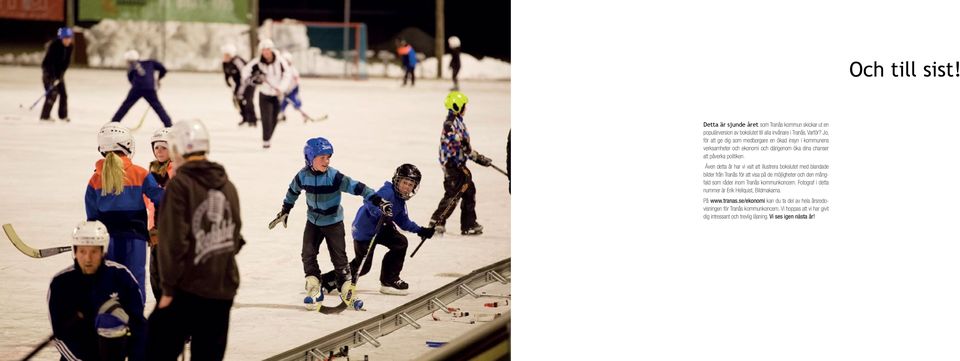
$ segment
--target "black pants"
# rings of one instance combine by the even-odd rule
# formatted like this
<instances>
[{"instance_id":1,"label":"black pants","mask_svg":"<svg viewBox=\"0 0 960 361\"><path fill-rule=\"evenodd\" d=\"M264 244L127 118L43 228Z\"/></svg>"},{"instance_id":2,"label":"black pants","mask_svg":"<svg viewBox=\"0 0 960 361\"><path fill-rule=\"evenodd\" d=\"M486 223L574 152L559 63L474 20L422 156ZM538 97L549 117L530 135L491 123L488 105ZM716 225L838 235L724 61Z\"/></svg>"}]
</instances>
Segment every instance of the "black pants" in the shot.
<instances>
[{"instance_id":1,"label":"black pants","mask_svg":"<svg viewBox=\"0 0 960 361\"><path fill-rule=\"evenodd\" d=\"M244 122L255 125L257 121L253 101L253 96L256 91L256 87L250 86L244 90L241 100L238 104L241 117ZM239 83L234 90L234 94L237 94Z\"/></svg>"},{"instance_id":2,"label":"black pants","mask_svg":"<svg viewBox=\"0 0 960 361\"><path fill-rule=\"evenodd\" d=\"M459 89L458 76L460 69L460 67L453 67L452 70L452 80L454 84L454 90Z\"/></svg>"},{"instance_id":3,"label":"black pants","mask_svg":"<svg viewBox=\"0 0 960 361\"><path fill-rule=\"evenodd\" d=\"M414 73L415 67L405 67L405 72L404 76L403 85L407 85L407 78L409 77L411 85L412 87L415 83L415 75Z\"/></svg>"},{"instance_id":4,"label":"black pants","mask_svg":"<svg viewBox=\"0 0 960 361\"><path fill-rule=\"evenodd\" d=\"M456 207L457 203L462 199L461 206L461 230L465 230L475 225L477 217L475 210L476 204L476 191L470 170L465 166L453 167L448 166L444 168L444 196L440 201L437 209L433 214L431 219L440 225L445 225L447 220L451 215Z\"/></svg>"},{"instance_id":5,"label":"black pants","mask_svg":"<svg viewBox=\"0 0 960 361\"><path fill-rule=\"evenodd\" d=\"M163 107L158 98L156 90L131 88L126 98L112 119L113 122L120 122L129 110L140 98L144 98L158 115L163 123L165 127L171 127L172 123L171 119Z\"/></svg>"},{"instance_id":6,"label":"black pants","mask_svg":"<svg viewBox=\"0 0 960 361\"><path fill-rule=\"evenodd\" d=\"M207 299L181 291L176 293L171 304L167 308L153 310L148 322L148 333L147 356L148 360L176 360L183 350L185 341L189 338L191 342L191 360L222 360L226 349L231 307L234 300Z\"/></svg>"},{"instance_id":7,"label":"black pants","mask_svg":"<svg viewBox=\"0 0 960 361\"><path fill-rule=\"evenodd\" d=\"M277 122L277 118L280 110L280 100L278 97L265 95L261 93L259 96L259 103L261 116L263 141L269 141L272 137Z\"/></svg>"},{"instance_id":8,"label":"black pants","mask_svg":"<svg viewBox=\"0 0 960 361\"><path fill-rule=\"evenodd\" d=\"M381 227L380 231L375 237L375 245L368 255L367 251L370 245L371 240L355 240L354 244L355 256L350 262L350 270L356 280L358 272L360 277L366 275L371 269L375 251L377 245L383 245L389 249L382 261L380 280L382 284L391 284L396 280L400 279L399 275L402 270L408 246L407 238L404 236L391 223ZM330 272L324 275L323 279L329 279L336 274ZM366 257L363 269L359 270L360 262Z\"/></svg>"},{"instance_id":9,"label":"black pants","mask_svg":"<svg viewBox=\"0 0 960 361\"><path fill-rule=\"evenodd\" d=\"M149 278L151 286L151 289L156 301L159 302L162 296L162 292L160 283L159 278L159 273L156 246L150 248L150 271Z\"/></svg>"},{"instance_id":10,"label":"black pants","mask_svg":"<svg viewBox=\"0 0 960 361\"><path fill-rule=\"evenodd\" d=\"M41 119L49 119L52 108L59 95L59 102L58 115L60 119L67 118L67 94L65 88L64 80L62 80L56 85L55 89L48 92L41 113ZM55 78L49 74L44 74L42 80L45 90L50 90Z\"/></svg>"},{"instance_id":11,"label":"black pants","mask_svg":"<svg viewBox=\"0 0 960 361\"><path fill-rule=\"evenodd\" d=\"M322 276L317 259L319 252L319 248L325 238L327 241L327 248L330 254L331 261L334 266L336 272L338 284L342 284L348 273L348 263L345 250L345 235L344 226L342 221L328 226L318 226L307 220L305 227L301 255L305 276L316 276L319 280Z\"/></svg>"}]
</instances>

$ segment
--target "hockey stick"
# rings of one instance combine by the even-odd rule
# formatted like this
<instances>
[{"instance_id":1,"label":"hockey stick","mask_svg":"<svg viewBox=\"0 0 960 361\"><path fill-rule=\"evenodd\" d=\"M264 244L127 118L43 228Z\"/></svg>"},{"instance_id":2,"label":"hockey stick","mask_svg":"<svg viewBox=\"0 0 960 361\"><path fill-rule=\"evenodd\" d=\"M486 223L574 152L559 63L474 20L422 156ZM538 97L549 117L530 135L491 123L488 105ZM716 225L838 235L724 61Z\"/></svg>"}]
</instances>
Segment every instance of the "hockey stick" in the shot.
<instances>
[{"instance_id":1,"label":"hockey stick","mask_svg":"<svg viewBox=\"0 0 960 361\"><path fill-rule=\"evenodd\" d=\"M35 106L43 99L53 90L56 88L60 81L58 78L57 80L53 82L50 88L46 90L47 91L31 105L28 110L32 111ZM23 104L20 104L20 108L23 109Z\"/></svg>"},{"instance_id":2,"label":"hockey stick","mask_svg":"<svg viewBox=\"0 0 960 361\"><path fill-rule=\"evenodd\" d=\"M490 166L491 167L498 171L504 175L509 177L509 175L503 170L495 165L491 163Z\"/></svg>"},{"instance_id":3,"label":"hockey stick","mask_svg":"<svg viewBox=\"0 0 960 361\"><path fill-rule=\"evenodd\" d=\"M445 214L449 211L451 211L451 207L455 207L455 206L459 201L463 194L467 189L469 184L466 182L464 182L460 189L453 199L449 203L441 214ZM421 241L412 253L410 257L413 258L418 251L425 242L427 238L421 236Z\"/></svg>"},{"instance_id":4,"label":"hockey stick","mask_svg":"<svg viewBox=\"0 0 960 361\"><path fill-rule=\"evenodd\" d=\"M382 213L378 220L373 239L371 240L366 252L357 270L357 274L356 278L351 280L348 285L346 283L341 291L341 297L344 303L351 305L356 309L362 308L362 302L361 307L357 307L354 304L356 296L356 286L364 265L365 265L368 258L372 258L371 252L374 247L381 228L385 221L390 221L390 218L383 214Z\"/></svg>"},{"instance_id":5,"label":"hockey stick","mask_svg":"<svg viewBox=\"0 0 960 361\"><path fill-rule=\"evenodd\" d=\"M140 119L138 125L135 127L131 128L131 131L135 131L142 127L143 124L148 113L149 113L150 107L148 107Z\"/></svg>"},{"instance_id":6,"label":"hockey stick","mask_svg":"<svg viewBox=\"0 0 960 361\"><path fill-rule=\"evenodd\" d=\"M66 252L72 251L72 247L68 246L48 248L44 249L36 249L29 246L24 243L17 234L11 224L3 224L2 227L6 235L17 249L26 255L35 258L44 258Z\"/></svg>"},{"instance_id":7,"label":"hockey stick","mask_svg":"<svg viewBox=\"0 0 960 361\"><path fill-rule=\"evenodd\" d=\"M50 335L47 339L37 346L36 346L34 350L23 358L22 361L27 361L31 359L44 348L52 341L55 339L55 335Z\"/></svg>"}]
</instances>

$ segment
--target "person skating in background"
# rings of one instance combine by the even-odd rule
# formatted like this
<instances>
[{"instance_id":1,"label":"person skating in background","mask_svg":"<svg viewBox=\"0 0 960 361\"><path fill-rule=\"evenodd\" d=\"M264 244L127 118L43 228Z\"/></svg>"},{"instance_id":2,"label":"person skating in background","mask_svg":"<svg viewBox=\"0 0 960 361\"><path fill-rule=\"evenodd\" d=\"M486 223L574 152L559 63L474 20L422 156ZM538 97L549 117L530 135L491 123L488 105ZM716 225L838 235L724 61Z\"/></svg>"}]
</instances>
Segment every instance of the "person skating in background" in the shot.
<instances>
[{"instance_id":1,"label":"person skating in background","mask_svg":"<svg viewBox=\"0 0 960 361\"><path fill-rule=\"evenodd\" d=\"M240 281L235 255L239 252L244 243L241 233L241 218L238 192L221 165L207 160L206 155L209 151L209 132L200 120L179 121L170 131L170 152L177 174L168 181L166 195L159 209L158 221L159 235L158 257L162 295L149 319L149 337L147 352L151 360L176 360L183 350L185 342L189 337L191 358L195 360L222 360L227 346L230 312Z\"/></svg>"},{"instance_id":2,"label":"person skating in background","mask_svg":"<svg viewBox=\"0 0 960 361\"><path fill-rule=\"evenodd\" d=\"M417 62L416 53L412 46L405 41L405 39L397 39L397 52L401 60L402 67L404 71L404 77L402 86L406 86L408 77L410 80L411 86L415 86L415 76L414 72Z\"/></svg>"},{"instance_id":3,"label":"person skating in background","mask_svg":"<svg viewBox=\"0 0 960 361\"><path fill-rule=\"evenodd\" d=\"M241 73L247 62L237 54L236 46L232 44L226 44L221 47L223 55L222 64L226 86L233 88L232 95L232 99L241 116L240 126L246 124L252 126L256 126L256 117L253 102L253 95L256 90L252 87L241 87L242 83L242 77Z\"/></svg>"},{"instance_id":4,"label":"person skating in background","mask_svg":"<svg viewBox=\"0 0 960 361\"><path fill-rule=\"evenodd\" d=\"M451 36L448 40L449 48L450 46L451 61L449 66L452 70L452 74L453 88L450 89L453 91L458 91L459 89L458 76L461 66L460 54L461 50L461 44L460 39L456 36Z\"/></svg>"},{"instance_id":5,"label":"person skating in background","mask_svg":"<svg viewBox=\"0 0 960 361\"><path fill-rule=\"evenodd\" d=\"M48 91L41 113L40 120L45 121L50 121L50 114L54 103L59 99L58 117L62 120L69 122L67 103L67 95L65 87L64 76L70 64L73 48L72 44L74 35L72 29L68 27L63 27L58 29L57 34L57 40L51 41L47 48L42 63L42 81L44 89Z\"/></svg>"},{"instance_id":6,"label":"person skating in background","mask_svg":"<svg viewBox=\"0 0 960 361\"><path fill-rule=\"evenodd\" d=\"M302 112L301 110L302 104L299 94L300 76L298 71L292 63L292 53L285 51L282 54L282 58L288 63L291 77L290 89L286 93L282 101L278 119L282 121L286 121L285 110L290 103L292 103L295 109ZM304 122L308 119L304 118Z\"/></svg>"},{"instance_id":7,"label":"person skating in background","mask_svg":"<svg viewBox=\"0 0 960 361\"><path fill-rule=\"evenodd\" d=\"M86 221L79 224L73 231L72 242L74 256L72 265L61 271L52 279L47 296L50 320L53 330L53 341L63 360L145 360L146 330L144 315L144 304L138 284L129 270L122 265L104 258L110 238L107 228L99 221Z\"/></svg>"},{"instance_id":8,"label":"person skating in background","mask_svg":"<svg viewBox=\"0 0 960 361\"><path fill-rule=\"evenodd\" d=\"M332 144L326 138L318 137L307 140L304 148L305 166L297 172L289 186L280 211L269 225L270 230L282 222L286 229L288 215L302 192L306 190L307 219L304 231L301 255L306 282L305 289L311 300L319 294L321 273L317 258L321 243L326 239L331 261L334 267L336 288L340 289L344 283L352 280L345 249L345 231L343 223L343 209L341 205L341 192L360 196L377 207L386 214L392 216L390 202L376 194L374 190L342 173L329 165L334 151Z\"/></svg>"},{"instance_id":9,"label":"person skating in background","mask_svg":"<svg viewBox=\"0 0 960 361\"><path fill-rule=\"evenodd\" d=\"M245 88L259 85L259 98L260 118L262 125L263 148L269 148L271 139L275 129L278 115L280 111L280 101L285 95L283 90L290 87L292 76L289 66L280 56L272 40L268 39L262 39L259 45L259 56L249 62L242 70L242 76Z\"/></svg>"},{"instance_id":10,"label":"person skating in background","mask_svg":"<svg viewBox=\"0 0 960 361\"><path fill-rule=\"evenodd\" d=\"M170 128L162 127L154 132L151 138L151 146L155 159L150 164L148 169L161 188L165 188L166 183L173 175L172 163L169 157L169 138ZM151 287L155 300L159 300L161 295L157 257L158 232L156 226L156 209L159 208L159 204L154 204L148 197L144 196L144 202L146 206L148 215L148 226L150 237L148 244L150 247L150 266L149 275Z\"/></svg>"},{"instance_id":11,"label":"person skating in background","mask_svg":"<svg viewBox=\"0 0 960 361\"><path fill-rule=\"evenodd\" d=\"M463 119L468 101L467 96L457 90L448 94L445 101L445 106L448 111L443 126L439 151L439 161L444 171L444 194L431 218L430 226L436 228L437 233L445 233L445 222L450 216L462 198L460 226L462 235L477 235L482 234L483 227L477 222L476 208L476 190L471 171L467 167L467 159L472 160L483 166L488 166L492 163L490 159L482 155L471 147L469 133Z\"/></svg>"},{"instance_id":12,"label":"person skating in background","mask_svg":"<svg viewBox=\"0 0 960 361\"><path fill-rule=\"evenodd\" d=\"M129 130L118 123L109 122L100 129L98 136L98 150L104 158L96 161L95 170L86 187L85 204L88 221L100 221L108 228L111 239L107 251L106 258L126 266L136 278L144 300L146 299L145 286L145 267L149 237L147 212L143 198L144 194L156 205L163 197L163 190L147 170L131 163L135 150L135 141Z\"/></svg>"},{"instance_id":13,"label":"person skating in background","mask_svg":"<svg viewBox=\"0 0 960 361\"><path fill-rule=\"evenodd\" d=\"M400 278L408 245L407 238L397 230L397 226L406 231L415 233L422 238L429 239L434 235L434 229L429 227L421 227L408 217L406 202L416 194L422 177L418 168L411 164L403 164L396 169L391 181L385 182L376 194L393 205L393 218L384 217L377 233L378 223L383 215L379 206L370 202L364 202L357 213L352 226L355 256L350 263L351 272L353 279L365 275L370 271L375 249L367 253L371 240L375 239L376 245L383 245L389 249L382 261L380 277L381 287L380 292L385 294L406 295L410 286ZM324 274L322 280L327 291L332 291L336 274L332 271ZM357 270L365 256L367 258L362 270Z\"/></svg>"},{"instance_id":14,"label":"person skating in background","mask_svg":"<svg viewBox=\"0 0 960 361\"><path fill-rule=\"evenodd\" d=\"M160 86L160 80L166 75L167 71L161 63L154 60L140 60L140 54L135 50L129 50L123 55L128 64L128 71L127 76L131 86L127 96L118 110L111 120L114 122L120 122L129 110L140 98L144 98L158 115L165 127L171 127L172 123L170 118L160 102L157 95L157 90Z\"/></svg>"}]
</instances>

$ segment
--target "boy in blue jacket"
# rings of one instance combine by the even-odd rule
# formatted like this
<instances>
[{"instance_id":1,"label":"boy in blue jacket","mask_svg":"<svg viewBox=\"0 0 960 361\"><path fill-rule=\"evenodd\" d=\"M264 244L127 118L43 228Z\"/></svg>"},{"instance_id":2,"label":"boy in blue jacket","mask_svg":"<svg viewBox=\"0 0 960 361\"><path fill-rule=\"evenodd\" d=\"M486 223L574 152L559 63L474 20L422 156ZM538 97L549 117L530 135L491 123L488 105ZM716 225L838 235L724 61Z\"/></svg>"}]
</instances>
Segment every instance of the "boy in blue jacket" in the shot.
<instances>
[{"instance_id":1,"label":"boy in blue jacket","mask_svg":"<svg viewBox=\"0 0 960 361\"><path fill-rule=\"evenodd\" d=\"M374 249L367 253L371 241L375 238L376 244L386 246L389 250L383 259L380 277L381 287L380 292L385 294L406 295L409 285L399 277L402 269L408 244L407 239L397 230L397 226L406 231L415 233L423 239L430 239L434 234L434 227L422 227L409 219L405 202L415 195L421 180L421 174L418 168L411 164L403 164L397 168L391 182L385 182L376 194L393 205L393 217L384 217L377 234L377 224L383 213L374 203L366 202L359 209L352 225L354 242L355 258L350 262L351 274L356 278L361 261L366 257L363 269L359 271L360 277L370 272ZM330 292L333 288L334 272L323 274L324 288Z\"/></svg>"},{"instance_id":2,"label":"boy in blue jacket","mask_svg":"<svg viewBox=\"0 0 960 361\"><path fill-rule=\"evenodd\" d=\"M335 281L338 289L346 282L351 280L345 249L343 218L343 210L340 204L342 192L364 197L362 198L375 205L388 216L392 215L392 206L390 202L375 193L372 189L361 183L350 178L329 165L333 152L332 144L326 138L318 137L307 140L304 148L305 166L295 175L288 188L281 210L269 225L270 230L281 222L287 228L287 219L301 192L306 191L307 215L301 255L306 281L305 289L311 298L319 294L321 273L317 259L320 245L325 238L335 270Z\"/></svg>"},{"instance_id":3,"label":"boy in blue jacket","mask_svg":"<svg viewBox=\"0 0 960 361\"><path fill-rule=\"evenodd\" d=\"M143 300L137 282L129 270L120 264L104 259L110 238L106 227L99 221L80 222L73 234L74 263L56 275L51 282L48 294L49 317L53 330L53 341L63 360L124 360L143 360L145 356L146 328L143 313Z\"/></svg>"},{"instance_id":4,"label":"boy in blue jacket","mask_svg":"<svg viewBox=\"0 0 960 361\"><path fill-rule=\"evenodd\" d=\"M135 50L129 50L124 55L129 65L128 78L131 84L131 88L126 98L112 119L113 122L120 122L129 110L140 98L144 98L158 115L163 123L165 127L171 127L172 123L170 118L164 109L157 96L157 90L159 87L159 80L163 78L167 71L161 63L153 60L139 60L139 53ZM154 71L158 72L157 79L154 78Z\"/></svg>"}]
</instances>

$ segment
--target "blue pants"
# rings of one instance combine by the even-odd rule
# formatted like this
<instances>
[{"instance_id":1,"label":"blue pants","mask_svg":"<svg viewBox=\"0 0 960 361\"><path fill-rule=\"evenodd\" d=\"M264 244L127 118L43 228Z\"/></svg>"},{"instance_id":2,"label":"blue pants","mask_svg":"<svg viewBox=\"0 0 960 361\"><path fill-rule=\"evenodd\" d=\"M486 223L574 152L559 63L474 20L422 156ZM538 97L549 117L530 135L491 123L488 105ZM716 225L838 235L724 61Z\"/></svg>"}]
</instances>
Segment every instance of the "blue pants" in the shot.
<instances>
[{"instance_id":1,"label":"blue pants","mask_svg":"<svg viewBox=\"0 0 960 361\"><path fill-rule=\"evenodd\" d=\"M281 104L281 108L280 113L284 112L288 104L291 102L294 104L295 109L300 109L302 105L299 95L299 86L295 86L291 92L286 95Z\"/></svg>"},{"instance_id":2,"label":"blue pants","mask_svg":"<svg viewBox=\"0 0 960 361\"><path fill-rule=\"evenodd\" d=\"M170 118L164 109L158 98L155 90L131 88L126 98L112 119L113 122L120 122L129 110L140 98L144 98L159 116L165 127L171 127L172 123Z\"/></svg>"},{"instance_id":3,"label":"blue pants","mask_svg":"<svg viewBox=\"0 0 960 361\"><path fill-rule=\"evenodd\" d=\"M145 285L145 268L147 252L147 240L138 236L125 236L115 237L111 236L106 256L106 259L119 263L127 267L136 279L142 296L144 301L146 300Z\"/></svg>"}]
</instances>

